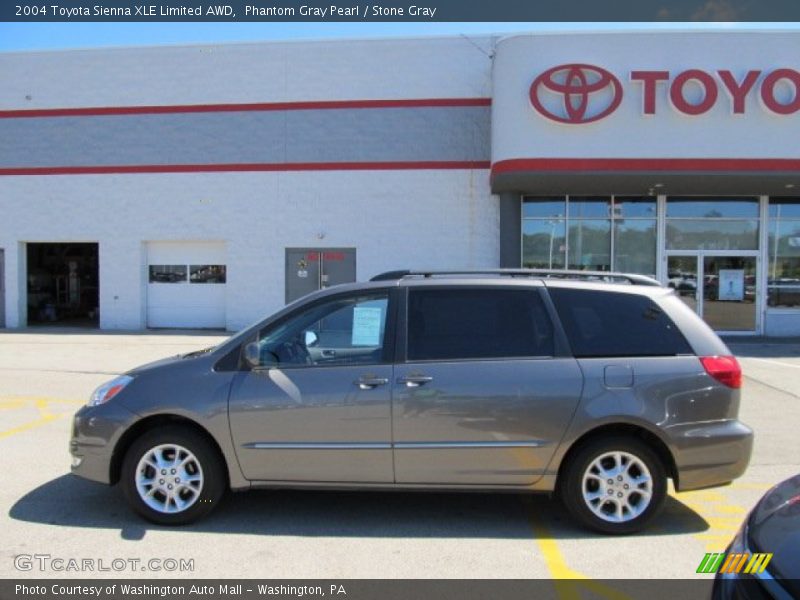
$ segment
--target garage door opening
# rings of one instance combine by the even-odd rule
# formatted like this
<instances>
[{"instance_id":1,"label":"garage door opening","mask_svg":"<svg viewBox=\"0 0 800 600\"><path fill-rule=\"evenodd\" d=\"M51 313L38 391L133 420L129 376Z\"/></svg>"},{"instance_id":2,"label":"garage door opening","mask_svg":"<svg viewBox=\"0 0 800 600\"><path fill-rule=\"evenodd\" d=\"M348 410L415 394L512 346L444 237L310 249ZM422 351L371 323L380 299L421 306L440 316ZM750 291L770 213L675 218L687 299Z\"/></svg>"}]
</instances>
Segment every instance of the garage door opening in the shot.
<instances>
[{"instance_id":1,"label":"garage door opening","mask_svg":"<svg viewBox=\"0 0 800 600\"><path fill-rule=\"evenodd\" d=\"M27 243L27 325L51 325L89 327L97 327L99 323L98 264L98 243Z\"/></svg>"}]
</instances>

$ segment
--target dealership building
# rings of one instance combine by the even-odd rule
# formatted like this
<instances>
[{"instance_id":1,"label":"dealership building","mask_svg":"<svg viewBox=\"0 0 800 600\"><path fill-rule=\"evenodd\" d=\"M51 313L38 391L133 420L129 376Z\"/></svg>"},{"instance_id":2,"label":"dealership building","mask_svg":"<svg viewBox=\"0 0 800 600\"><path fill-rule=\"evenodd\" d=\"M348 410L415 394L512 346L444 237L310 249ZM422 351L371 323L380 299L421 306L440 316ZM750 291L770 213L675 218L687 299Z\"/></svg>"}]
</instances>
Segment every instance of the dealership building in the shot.
<instances>
[{"instance_id":1,"label":"dealership building","mask_svg":"<svg viewBox=\"0 0 800 600\"><path fill-rule=\"evenodd\" d=\"M0 56L0 326L81 325L106 329L179 328L238 329L312 290L401 268L472 269L511 267L625 271L650 275L669 285L718 332L800 336L800 33L777 31L692 31L558 33L496 36L232 44L6 53Z\"/></svg>"}]
</instances>

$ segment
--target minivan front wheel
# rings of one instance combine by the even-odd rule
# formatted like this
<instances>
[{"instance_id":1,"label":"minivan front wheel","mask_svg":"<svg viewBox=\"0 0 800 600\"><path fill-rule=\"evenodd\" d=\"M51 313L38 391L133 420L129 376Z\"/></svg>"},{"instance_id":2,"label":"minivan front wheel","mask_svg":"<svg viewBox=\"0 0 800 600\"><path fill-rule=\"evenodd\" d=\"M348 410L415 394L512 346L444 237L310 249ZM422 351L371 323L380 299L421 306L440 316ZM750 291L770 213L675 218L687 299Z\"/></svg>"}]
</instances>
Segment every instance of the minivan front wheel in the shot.
<instances>
[{"instance_id":1,"label":"minivan front wheel","mask_svg":"<svg viewBox=\"0 0 800 600\"><path fill-rule=\"evenodd\" d=\"M137 513L152 522L165 525L178 525L190 523L208 514L218 503L225 489L225 476L220 464L221 458L203 437L188 429L171 426L148 431L132 444L125 456L121 472L121 483L128 502Z\"/></svg>"},{"instance_id":2,"label":"minivan front wheel","mask_svg":"<svg viewBox=\"0 0 800 600\"><path fill-rule=\"evenodd\" d=\"M576 452L565 467L559 490L568 512L580 523L586 527L603 533L620 534L632 533L641 530L662 508L666 496L667 480L665 469L657 455L638 439L622 437L607 437L590 441Z\"/></svg>"}]
</instances>

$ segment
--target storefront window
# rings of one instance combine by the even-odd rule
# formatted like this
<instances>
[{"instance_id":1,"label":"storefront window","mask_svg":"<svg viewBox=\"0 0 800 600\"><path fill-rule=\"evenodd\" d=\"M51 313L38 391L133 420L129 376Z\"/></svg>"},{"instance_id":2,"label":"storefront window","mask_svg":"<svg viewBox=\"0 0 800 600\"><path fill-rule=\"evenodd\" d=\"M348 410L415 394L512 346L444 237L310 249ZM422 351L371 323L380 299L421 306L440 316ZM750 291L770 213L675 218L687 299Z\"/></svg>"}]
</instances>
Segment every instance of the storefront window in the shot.
<instances>
[{"instance_id":1,"label":"storefront window","mask_svg":"<svg viewBox=\"0 0 800 600\"><path fill-rule=\"evenodd\" d=\"M572 196L556 198L525 197L523 203L523 266L527 268L564 268L607 271L612 270L638 273L655 276L656 250L656 200L648 197L599 197Z\"/></svg>"},{"instance_id":2,"label":"storefront window","mask_svg":"<svg viewBox=\"0 0 800 600\"><path fill-rule=\"evenodd\" d=\"M569 236L569 269L597 270L606 271L611 269L611 221L607 219L570 219Z\"/></svg>"},{"instance_id":3,"label":"storefront window","mask_svg":"<svg viewBox=\"0 0 800 600\"><path fill-rule=\"evenodd\" d=\"M562 197L554 198L538 198L523 203L523 218L564 218L566 215L566 200Z\"/></svg>"},{"instance_id":4,"label":"storefront window","mask_svg":"<svg viewBox=\"0 0 800 600\"><path fill-rule=\"evenodd\" d=\"M656 271L656 219L620 219L615 221L614 238L615 271L644 274L655 277Z\"/></svg>"},{"instance_id":5,"label":"storefront window","mask_svg":"<svg viewBox=\"0 0 800 600\"><path fill-rule=\"evenodd\" d=\"M644 274L652 277L656 276L657 225L656 218L657 207L655 198L649 197L614 197L614 270L624 272Z\"/></svg>"},{"instance_id":6,"label":"storefront window","mask_svg":"<svg viewBox=\"0 0 800 600\"><path fill-rule=\"evenodd\" d=\"M800 306L800 198L792 199L770 199L768 232L769 262L767 304L771 307L785 307Z\"/></svg>"},{"instance_id":7,"label":"storefront window","mask_svg":"<svg viewBox=\"0 0 800 600\"><path fill-rule=\"evenodd\" d=\"M565 268L566 242L566 221L562 219L523 219L523 268Z\"/></svg>"},{"instance_id":8,"label":"storefront window","mask_svg":"<svg viewBox=\"0 0 800 600\"><path fill-rule=\"evenodd\" d=\"M668 198L666 213L666 249L705 250L758 250L759 223L758 218L759 204L757 198L720 198L714 199Z\"/></svg>"}]
</instances>

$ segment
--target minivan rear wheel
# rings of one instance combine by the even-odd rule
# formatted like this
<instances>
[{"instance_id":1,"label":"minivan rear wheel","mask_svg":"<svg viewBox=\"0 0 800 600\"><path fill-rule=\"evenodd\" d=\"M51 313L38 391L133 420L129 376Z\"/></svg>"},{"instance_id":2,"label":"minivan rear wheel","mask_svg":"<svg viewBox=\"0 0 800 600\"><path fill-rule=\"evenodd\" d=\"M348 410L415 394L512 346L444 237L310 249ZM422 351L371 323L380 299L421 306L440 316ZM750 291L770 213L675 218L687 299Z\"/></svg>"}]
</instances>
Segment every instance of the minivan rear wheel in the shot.
<instances>
[{"instance_id":1,"label":"minivan rear wheel","mask_svg":"<svg viewBox=\"0 0 800 600\"><path fill-rule=\"evenodd\" d=\"M667 479L665 468L655 452L638 439L626 437L603 437L588 442L577 450L566 465L561 479L559 492L566 509L577 522L590 529L606 534L626 534L640 531L656 516L663 506L666 497Z\"/></svg>"},{"instance_id":2,"label":"minivan rear wheel","mask_svg":"<svg viewBox=\"0 0 800 600\"><path fill-rule=\"evenodd\" d=\"M221 457L202 436L186 428L171 426L150 430L137 439L128 450L123 461L121 472L121 482L125 496L133 510L151 522L166 525L179 525L191 523L211 512L219 502L225 490L225 473L221 465Z\"/></svg>"}]
</instances>

